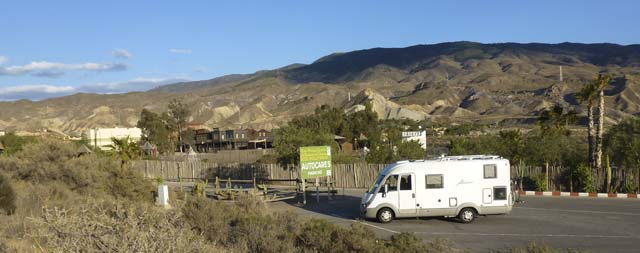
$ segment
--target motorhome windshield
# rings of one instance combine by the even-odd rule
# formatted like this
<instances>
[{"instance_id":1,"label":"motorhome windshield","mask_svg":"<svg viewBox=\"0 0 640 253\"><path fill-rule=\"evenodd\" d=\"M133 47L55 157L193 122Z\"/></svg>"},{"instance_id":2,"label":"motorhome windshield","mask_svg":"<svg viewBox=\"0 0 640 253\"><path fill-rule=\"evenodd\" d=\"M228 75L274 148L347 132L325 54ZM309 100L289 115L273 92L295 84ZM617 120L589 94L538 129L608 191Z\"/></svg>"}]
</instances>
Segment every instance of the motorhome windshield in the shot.
<instances>
[{"instance_id":1,"label":"motorhome windshield","mask_svg":"<svg viewBox=\"0 0 640 253\"><path fill-rule=\"evenodd\" d=\"M374 193L379 186L382 182L384 179L386 175L382 174L379 175L379 176L371 187L369 188L368 193Z\"/></svg>"}]
</instances>

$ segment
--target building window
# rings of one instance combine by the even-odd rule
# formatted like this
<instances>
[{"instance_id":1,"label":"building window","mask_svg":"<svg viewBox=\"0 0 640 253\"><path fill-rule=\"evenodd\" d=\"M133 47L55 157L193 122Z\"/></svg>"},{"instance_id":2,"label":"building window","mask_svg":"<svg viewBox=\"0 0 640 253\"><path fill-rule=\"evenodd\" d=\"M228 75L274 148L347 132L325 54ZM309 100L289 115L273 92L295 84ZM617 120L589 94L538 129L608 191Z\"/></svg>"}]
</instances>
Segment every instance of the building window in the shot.
<instances>
[{"instance_id":1,"label":"building window","mask_svg":"<svg viewBox=\"0 0 640 253\"><path fill-rule=\"evenodd\" d=\"M494 194L494 200L506 200L507 198L507 193L506 188L505 186L501 186L499 187L495 187L493 188Z\"/></svg>"},{"instance_id":2,"label":"building window","mask_svg":"<svg viewBox=\"0 0 640 253\"><path fill-rule=\"evenodd\" d=\"M485 164L484 167L484 178L487 179L497 178L497 165L495 164Z\"/></svg>"},{"instance_id":3,"label":"building window","mask_svg":"<svg viewBox=\"0 0 640 253\"><path fill-rule=\"evenodd\" d=\"M443 188L443 175L441 174L435 174L433 175L426 175L425 177L426 185L426 189L436 189Z\"/></svg>"}]
</instances>

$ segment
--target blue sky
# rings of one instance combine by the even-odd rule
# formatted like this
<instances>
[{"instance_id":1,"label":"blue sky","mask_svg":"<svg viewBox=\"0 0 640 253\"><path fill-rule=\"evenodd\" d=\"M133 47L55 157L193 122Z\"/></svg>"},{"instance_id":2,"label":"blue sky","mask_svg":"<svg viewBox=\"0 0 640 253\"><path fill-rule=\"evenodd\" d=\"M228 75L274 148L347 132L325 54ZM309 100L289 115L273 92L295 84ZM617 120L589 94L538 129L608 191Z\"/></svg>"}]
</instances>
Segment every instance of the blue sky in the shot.
<instances>
[{"instance_id":1,"label":"blue sky","mask_svg":"<svg viewBox=\"0 0 640 253\"><path fill-rule=\"evenodd\" d=\"M113 93L141 90L178 81L208 79L225 74L254 72L258 70L276 68L293 63L310 63L320 57L331 53L378 47L396 47L464 40L482 42L565 42L639 44L640 1L502 1L159 1L51 1L3 0L0 4L0 100L40 99L82 92Z\"/></svg>"}]
</instances>

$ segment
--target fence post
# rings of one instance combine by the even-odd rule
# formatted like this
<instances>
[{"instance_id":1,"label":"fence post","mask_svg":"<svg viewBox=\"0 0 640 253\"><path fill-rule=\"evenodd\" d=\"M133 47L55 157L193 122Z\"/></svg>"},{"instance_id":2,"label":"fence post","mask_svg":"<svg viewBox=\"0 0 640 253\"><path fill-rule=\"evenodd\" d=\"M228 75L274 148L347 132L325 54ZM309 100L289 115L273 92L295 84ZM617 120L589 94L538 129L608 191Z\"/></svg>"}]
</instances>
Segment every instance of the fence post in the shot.
<instances>
[{"instance_id":1,"label":"fence post","mask_svg":"<svg viewBox=\"0 0 640 253\"><path fill-rule=\"evenodd\" d=\"M354 175L354 187L357 188L358 188L358 181L357 170L355 165L355 163L353 167Z\"/></svg>"}]
</instances>

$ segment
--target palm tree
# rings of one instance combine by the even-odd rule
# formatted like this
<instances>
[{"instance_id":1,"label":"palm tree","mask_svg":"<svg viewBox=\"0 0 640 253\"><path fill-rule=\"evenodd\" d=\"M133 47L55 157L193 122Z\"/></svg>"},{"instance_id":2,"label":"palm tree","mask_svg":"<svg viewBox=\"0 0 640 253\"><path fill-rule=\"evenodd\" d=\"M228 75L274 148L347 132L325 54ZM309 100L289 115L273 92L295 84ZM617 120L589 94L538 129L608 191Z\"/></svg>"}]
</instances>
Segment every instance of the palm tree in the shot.
<instances>
[{"instance_id":1,"label":"palm tree","mask_svg":"<svg viewBox=\"0 0 640 253\"><path fill-rule=\"evenodd\" d=\"M598 172L602 169L602 155L603 157L602 147L604 128L604 120L605 118L604 113L605 109L604 94L604 89L608 86L612 79L610 75L602 75L600 73L594 83L596 89L598 94L598 122L596 126L596 131L595 144L596 142L595 151L595 167Z\"/></svg>"},{"instance_id":2,"label":"palm tree","mask_svg":"<svg viewBox=\"0 0 640 253\"><path fill-rule=\"evenodd\" d=\"M567 111L559 104L555 104L552 108L546 110L540 113L538 117L538 123L541 128L543 135L548 136L554 134L561 134L567 136L571 134L570 130L568 129L568 125L575 123L576 119L576 115L575 111L571 110ZM545 158L545 168L546 174L547 186L551 186L551 182L549 180L549 160Z\"/></svg>"},{"instance_id":3,"label":"palm tree","mask_svg":"<svg viewBox=\"0 0 640 253\"><path fill-rule=\"evenodd\" d=\"M595 176L596 170L594 159L595 148L596 144L595 138L596 132L595 134L594 120L595 122L594 106L595 100L598 94L598 91L595 82L590 82L584 86L576 96L579 102L583 103L587 103L588 129L588 163L592 170L592 175Z\"/></svg>"},{"instance_id":4,"label":"palm tree","mask_svg":"<svg viewBox=\"0 0 640 253\"><path fill-rule=\"evenodd\" d=\"M111 138L113 144L106 146L112 149L113 154L119 158L121 162L121 167L124 167L125 164L132 160L137 159L140 155L140 148L136 142L130 141L129 137L119 139L114 137L115 138Z\"/></svg>"}]
</instances>

